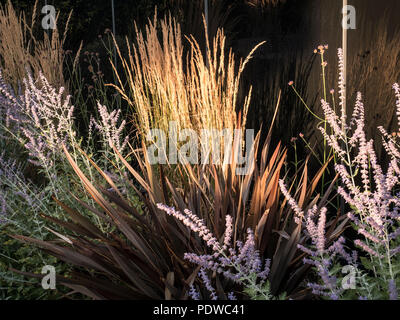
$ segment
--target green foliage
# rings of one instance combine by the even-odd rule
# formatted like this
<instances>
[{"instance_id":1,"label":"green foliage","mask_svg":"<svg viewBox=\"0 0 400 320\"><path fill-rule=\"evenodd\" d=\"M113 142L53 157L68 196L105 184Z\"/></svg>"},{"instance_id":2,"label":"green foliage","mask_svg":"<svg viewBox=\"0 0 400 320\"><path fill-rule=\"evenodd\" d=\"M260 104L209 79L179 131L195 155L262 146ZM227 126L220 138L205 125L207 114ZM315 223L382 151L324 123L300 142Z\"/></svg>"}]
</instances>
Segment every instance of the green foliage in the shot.
<instances>
[{"instance_id":1,"label":"green foliage","mask_svg":"<svg viewBox=\"0 0 400 320\"><path fill-rule=\"evenodd\" d=\"M10 299L15 300L49 300L58 299L68 292L67 288L60 286L56 287L56 290L44 290L39 280L32 279L28 279L9 270L9 268L17 269L26 272L31 272L40 274L42 269L45 265L50 265L55 266L57 273L65 273L70 269L64 264L60 264L58 260L52 256L45 254L36 248L22 243L14 239L10 239L9 234L18 231L11 227L0 228L0 238L2 249L0 253L0 300L6 300ZM25 226L29 229L29 224Z\"/></svg>"},{"instance_id":2,"label":"green foliage","mask_svg":"<svg viewBox=\"0 0 400 320\"><path fill-rule=\"evenodd\" d=\"M67 272L69 268L64 264L60 264L56 258L44 253L36 248L22 243L11 238L10 235L15 234L29 234L47 240L50 232L44 229L44 224L38 216L39 211L33 206L25 201L22 197L19 197L14 193L28 190L21 190L17 191L17 185L8 185L14 189L7 193L7 200L10 210L6 218L6 222L0 226L0 299L30 299L34 300L41 299L56 299L61 297L61 295L67 292L64 287L58 287L57 290L44 290L41 286L40 282L27 279L11 271L10 268L37 273L40 273L42 268L46 265L51 265L55 266L58 272ZM48 208L55 207L53 205L48 204ZM30 188L35 188L31 184ZM4 183L4 175L2 178ZM42 203L41 205L47 205Z\"/></svg>"},{"instance_id":3,"label":"green foliage","mask_svg":"<svg viewBox=\"0 0 400 320\"><path fill-rule=\"evenodd\" d=\"M257 275L255 274L249 279L242 279L240 280L246 283L247 280L248 282L252 283L252 285L248 285L244 287L243 292L244 293L252 300L285 300L288 298L287 297L286 293L281 293L279 296L275 297L271 294L271 290L269 281L267 281L263 284L261 286L256 284L257 279Z\"/></svg>"}]
</instances>

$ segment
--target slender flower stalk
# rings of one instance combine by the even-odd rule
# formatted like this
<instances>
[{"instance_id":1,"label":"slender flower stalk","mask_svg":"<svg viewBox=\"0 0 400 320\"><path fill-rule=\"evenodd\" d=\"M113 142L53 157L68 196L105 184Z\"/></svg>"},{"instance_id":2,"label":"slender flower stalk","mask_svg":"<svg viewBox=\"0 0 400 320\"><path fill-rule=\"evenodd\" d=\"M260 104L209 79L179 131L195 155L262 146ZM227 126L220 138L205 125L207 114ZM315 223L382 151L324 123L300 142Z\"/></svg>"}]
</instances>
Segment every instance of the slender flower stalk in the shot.
<instances>
[{"instance_id":1,"label":"slender flower stalk","mask_svg":"<svg viewBox=\"0 0 400 320\"><path fill-rule=\"evenodd\" d=\"M192 253L185 253L184 258L192 263L202 266L199 275L210 294L212 299L216 299L216 294L205 271L208 270L222 274L227 278L243 286L255 294L267 300L272 299L269 293L263 286L268 277L270 269L270 260L266 260L263 268L263 263L256 248L254 235L251 229L247 229L247 238L245 242L236 241L236 248L232 247L231 243L233 232L233 220L231 216L226 216L226 229L225 231L223 245L220 244L217 239L205 225L204 221L199 218L189 210L186 209L183 213L163 204L158 204L156 207L179 220L192 231L198 234L212 251L212 254L199 255ZM193 291L188 293L193 297ZM233 294L229 296L233 299Z\"/></svg>"},{"instance_id":2,"label":"slender flower stalk","mask_svg":"<svg viewBox=\"0 0 400 320\"><path fill-rule=\"evenodd\" d=\"M121 110L113 110L112 112L108 112L107 107L102 105L98 101L98 109L100 117L100 121L98 121L93 117L91 117L89 127L89 131L92 132L92 128L96 128L100 133L102 137L103 143L108 145L111 150L114 145L121 154L126 147L129 139L129 135L124 138L121 137L126 124L125 120L122 121L118 127L118 124L121 113Z\"/></svg>"}]
</instances>

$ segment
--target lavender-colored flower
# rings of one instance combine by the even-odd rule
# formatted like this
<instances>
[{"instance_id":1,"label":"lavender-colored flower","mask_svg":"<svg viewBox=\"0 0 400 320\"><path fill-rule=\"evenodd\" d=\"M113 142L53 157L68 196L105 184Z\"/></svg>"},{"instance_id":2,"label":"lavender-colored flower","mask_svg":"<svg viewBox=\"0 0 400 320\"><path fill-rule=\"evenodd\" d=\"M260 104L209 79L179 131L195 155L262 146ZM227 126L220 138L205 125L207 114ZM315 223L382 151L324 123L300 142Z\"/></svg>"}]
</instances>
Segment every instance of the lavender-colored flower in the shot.
<instances>
[{"instance_id":1,"label":"lavender-colored flower","mask_svg":"<svg viewBox=\"0 0 400 320\"><path fill-rule=\"evenodd\" d=\"M189 296L194 300L200 300L200 296L199 292L195 289L193 285L190 286Z\"/></svg>"},{"instance_id":2,"label":"lavender-colored flower","mask_svg":"<svg viewBox=\"0 0 400 320\"><path fill-rule=\"evenodd\" d=\"M375 251L375 250L370 247L365 243L358 239L354 241L355 245L356 245L361 248L366 252L370 254L371 256L379 258L383 258L383 256Z\"/></svg>"},{"instance_id":3,"label":"lavender-colored flower","mask_svg":"<svg viewBox=\"0 0 400 320\"><path fill-rule=\"evenodd\" d=\"M351 255L345 251L344 246L345 241L344 237L341 237L331 245L328 249L328 253L335 255L337 255L342 258L346 261L348 265L355 265L357 261L357 253L355 250Z\"/></svg>"},{"instance_id":4,"label":"lavender-colored flower","mask_svg":"<svg viewBox=\"0 0 400 320\"><path fill-rule=\"evenodd\" d=\"M270 269L270 260L268 259L264 262L264 267L255 243L254 234L251 229L247 229L247 237L245 243L238 241L236 243L236 248L230 246L233 229L233 220L231 216L226 215L226 229L224 237L224 244L221 246L216 238L200 219L189 210L184 210L184 214L174 209L163 204L158 204L157 207L161 210L181 221L194 232L198 234L206 243L209 248L213 250L212 254L200 255L192 253L185 253L184 258L192 263L201 266L201 271L199 274L209 292L213 295L212 287L210 281L206 276L205 270L213 271L223 275L227 278L244 285L249 285L249 281L253 281L254 275L260 283L251 283L262 291L261 286L268 276Z\"/></svg>"},{"instance_id":5,"label":"lavender-colored flower","mask_svg":"<svg viewBox=\"0 0 400 320\"><path fill-rule=\"evenodd\" d=\"M50 85L45 77L40 72L38 82L33 79L32 75L28 71L27 78L23 80L24 88L24 94L16 94L11 87L6 85L0 73L0 93L3 95L2 100L2 108L6 108L7 119L6 120L7 125L14 128L15 133L21 142L26 141L24 145L28 152L33 163L48 167L53 166L51 161L62 149L62 144L71 141L75 136L73 117L74 107L70 102L71 96L64 97L65 88L61 87L58 91Z\"/></svg>"},{"instance_id":6,"label":"lavender-colored flower","mask_svg":"<svg viewBox=\"0 0 400 320\"><path fill-rule=\"evenodd\" d=\"M390 300L398 300L398 291L396 285L395 280L391 279L389 282L388 286L389 292L389 296Z\"/></svg>"},{"instance_id":7,"label":"lavender-colored flower","mask_svg":"<svg viewBox=\"0 0 400 320\"><path fill-rule=\"evenodd\" d=\"M319 252L323 252L325 249L325 234L326 214L327 210L326 208L322 208L320 211L320 217L319 219L317 233L316 246Z\"/></svg>"},{"instance_id":8,"label":"lavender-colored flower","mask_svg":"<svg viewBox=\"0 0 400 320\"><path fill-rule=\"evenodd\" d=\"M228 295L228 300L234 301L237 300L237 299L233 292L229 292Z\"/></svg>"},{"instance_id":9,"label":"lavender-colored flower","mask_svg":"<svg viewBox=\"0 0 400 320\"><path fill-rule=\"evenodd\" d=\"M0 193L0 224L2 224L6 222L7 221L3 218L2 217L7 215L7 203L5 198L3 194Z\"/></svg>"},{"instance_id":10,"label":"lavender-colored flower","mask_svg":"<svg viewBox=\"0 0 400 320\"><path fill-rule=\"evenodd\" d=\"M299 224L300 224L304 216L304 212L302 210L298 205L294 198L292 198L287 189L283 180L279 180L279 184L280 188L281 191L288 201L289 204L296 214L295 219L296 223Z\"/></svg>"},{"instance_id":11,"label":"lavender-colored flower","mask_svg":"<svg viewBox=\"0 0 400 320\"><path fill-rule=\"evenodd\" d=\"M4 152L0 154L0 219L3 223L10 220L8 216L14 212L16 206L26 205L29 209L29 212L37 212L45 210L41 205L43 192L39 190L24 177L22 167L15 160L7 158Z\"/></svg>"},{"instance_id":12,"label":"lavender-colored flower","mask_svg":"<svg viewBox=\"0 0 400 320\"><path fill-rule=\"evenodd\" d=\"M161 210L181 221L194 232L198 233L201 238L206 242L208 246L213 248L214 251L218 251L222 249L221 248L216 238L212 234L210 230L205 226L204 222L191 212L192 211L187 210L183 211L186 213L182 214L181 212L177 211L173 208L167 206L163 204L157 204L157 207Z\"/></svg>"},{"instance_id":13,"label":"lavender-colored flower","mask_svg":"<svg viewBox=\"0 0 400 320\"><path fill-rule=\"evenodd\" d=\"M226 215L226 227L224 241L224 249L226 249L230 244L232 237L233 230L233 226L232 217L228 215L227 217Z\"/></svg>"},{"instance_id":14,"label":"lavender-colored flower","mask_svg":"<svg viewBox=\"0 0 400 320\"><path fill-rule=\"evenodd\" d=\"M395 248L390 250L390 253L391 257L392 257L399 254L400 252L400 246L398 246Z\"/></svg>"},{"instance_id":15,"label":"lavender-colored flower","mask_svg":"<svg viewBox=\"0 0 400 320\"><path fill-rule=\"evenodd\" d=\"M357 97L353 113L348 126L347 121L346 110L344 110L345 100L344 58L342 49L338 49L339 67L339 75L340 115L336 114L327 101L321 101L326 121L330 128L319 128L324 138L339 159L334 167L341 180L341 185L338 189L338 193L352 209L347 216L353 223L355 229L362 238L355 240L354 244L363 251L369 254L371 262L377 270L384 272L389 271L391 260L400 253L400 248L398 244L400 233L398 226L400 219L400 194L398 190L400 186L400 156L399 145L396 139L398 135L390 136L382 126L378 128L382 135L382 142L389 159L387 165L381 166L375 151L373 140L367 140L365 130L365 112L361 93L357 93ZM351 255L344 250L344 238L340 238L327 248L325 236L326 208L321 209L318 214L316 205L304 214L304 233L312 239L313 248L306 248L303 244L297 247L308 255L304 262L315 266L322 280L322 284L311 284L314 293L327 296L332 299L340 297L340 290L336 289L334 278L329 275L328 269L336 256L344 259L349 265L356 266L357 252L353 251ZM279 185L289 204L296 213L303 213L296 202L288 193L282 180ZM396 112L400 128L400 86L396 82L393 86L396 98ZM393 282L390 290L394 296ZM318 224L315 218L319 214ZM388 167L385 173L383 167Z\"/></svg>"},{"instance_id":16,"label":"lavender-colored flower","mask_svg":"<svg viewBox=\"0 0 400 320\"><path fill-rule=\"evenodd\" d=\"M358 233L363 235L365 238L370 240L378 244L382 244L383 242L383 240L373 235L367 231L363 228L359 228L358 231Z\"/></svg>"},{"instance_id":17,"label":"lavender-colored flower","mask_svg":"<svg viewBox=\"0 0 400 320\"><path fill-rule=\"evenodd\" d=\"M209 278L206 273L205 269L203 268L201 268L199 272L199 276L200 276L203 282L211 296L211 299L214 300L218 300L215 289L213 287Z\"/></svg>"},{"instance_id":18,"label":"lavender-colored flower","mask_svg":"<svg viewBox=\"0 0 400 320\"><path fill-rule=\"evenodd\" d=\"M93 127L97 129L100 133L102 137L103 142L107 144L111 149L113 145L121 153L126 147L129 140L129 136L122 138L122 133L124 129L126 124L124 119L118 127L121 110L113 110L112 112L108 112L107 107L102 105L98 102L98 110L100 115L101 121L96 121L92 116L89 127L91 133Z\"/></svg>"},{"instance_id":19,"label":"lavender-colored flower","mask_svg":"<svg viewBox=\"0 0 400 320\"><path fill-rule=\"evenodd\" d=\"M396 113L398 117L398 125L400 128L400 87L398 83L395 83L393 86L394 92L395 90L396 100Z\"/></svg>"},{"instance_id":20,"label":"lavender-colored flower","mask_svg":"<svg viewBox=\"0 0 400 320\"><path fill-rule=\"evenodd\" d=\"M333 293L330 295L330 299L333 300L338 300L339 298L339 296L337 294Z\"/></svg>"},{"instance_id":21,"label":"lavender-colored flower","mask_svg":"<svg viewBox=\"0 0 400 320\"><path fill-rule=\"evenodd\" d=\"M297 245L298 249L299 249L305 253L310 256L315 256L316 254L315 252L308 248L300 244Z\"/></svg>"},{"instance_id":22,"label":"lavender-colored flower","mask_svg":"<svg viewBox=\"0 0 400 320\"><path fill-rule=\"evenodd\" d=\"M347 114L345 108L344 110L346 95L346 89L344 76L344 72L345 72L343 49L339 48L338 51L338 58L339 78L338 84L339 88L339 97L340 101L339 105L341 106L341 117L340 122L344 125L344 129L347 129L346 120L347 119L346 114Z\"/></svg>"}]
</instances>

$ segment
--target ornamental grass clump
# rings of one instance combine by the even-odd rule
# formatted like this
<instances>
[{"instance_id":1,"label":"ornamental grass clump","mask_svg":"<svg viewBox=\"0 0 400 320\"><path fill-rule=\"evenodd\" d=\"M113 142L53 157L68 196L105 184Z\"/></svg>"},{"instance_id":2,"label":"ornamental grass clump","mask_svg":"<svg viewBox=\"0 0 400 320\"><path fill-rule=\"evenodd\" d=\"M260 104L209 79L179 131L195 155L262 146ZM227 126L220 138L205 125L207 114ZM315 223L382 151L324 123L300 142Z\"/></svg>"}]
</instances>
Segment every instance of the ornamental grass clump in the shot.
<instances>
[{"instance_id":1,"label":"ornamental grass clump","mask_svg":"<svg viewBox=\"0 0 400 320\"><path fill-rule=\"evenodd\" d=\"M42 27L38 33L42 35L42 39L35 36L35 26L38 18L37 11L38 0L36 0L33 6L33 11L31 21L28 21L24 12L17 13L14 8L11 1L7 1L7 4L0 5L0 67L7 82L17 91L23 78L25 77L27 68L36 77L42 72L50 83L57 87L66 87L66 82L63 75L63 68L65 56L63 48L65 41L69 22L72 12L70 14L67 21L64 33L61 37L57 26L49 35ZM57 23L58 15L57 16L54 23Z\"/></svg>"},{"instance_id":2,"label":"ornamental grass clump","mask_svg":"<svg viewBox=\"0 0 400 320\"><path fill-rule=\"evenodd\" d=\"M321 278L321 284L309 284L314 293L334 299L356 298L363 299L398 299L400 263L399 258L400 249L399 214L398 209L400 204L399 197L400 176L398 143L395 137L388 134L384 128L379 128L382 134L382 142L388 157L387 163L383 164L378 163L373 140L367 138L365 131L364 108L361 92L357 94L357 99L351 119L347 121L346 113L343 107L344 96L343 65L343 53L339 48L339 87L341 112L338 116L325 99L321 101L325 116L330 129L320 128L325 140L334 151L338 159L335 169L341 180L338 190L339 195L345 200L349 207L347 215L353 229L358 233L359 237L353 241L353 245L358 249L359 260L356 253L349 254L344 247L345 240L341 238L329 247L326 245L324 231L327 208L320 206L308 211L306 215L298 209L295 201L289 201L293 208L303 216L299 219L305 227L305 232L309 234L313 240L311 248L299 247L310 256L304 262L315 266ZM356 270L355 283L350 290L348 286L340 281L342 277L338 271L341 262L345 262ZM396 104L398 117L400 124L400 92L399 85L395 83L394 88L397 100ZM318 217L318 226L312 220ZM336 255L341 258L338 260L333 259ZM292 198L287 194L287 199ZM284 188L283 182L280 186Z\"/></svg>"},{"instance_id":3,"label":"ornamental grass clump","mask_svg":"<svg viewBox=\"0 0 400 320\"><path fill-rule=\"evenodd\" d=\"M207 52L205 56L194 36L182 36L180 25L172 17L162 19L159 23L156 14L153 22L149 20L145 34L136 27L136 43L131 45L126 39L129 54L127 58L123 57L116 41L115 45L122 64L123 73L117 74L118 84L109 84L115 88L134 110L134 120L141 140L146 141L146 137L151 129L160 129L169 132L169 122L177 122L177 130L188 129L193 129L199 136L202 129L208 129L221 130L226 129L235 130L237 123L241 123L241 128L245 128L251 92L247 93L243 107L238 105L239 84L242 72L257 48L264 43L259 44L253 49L245 60L237 62L231 49L227 52L226 45L226 38L222 30L218 30L212 42L206 37Z\"/></svg>"}]
</instances>

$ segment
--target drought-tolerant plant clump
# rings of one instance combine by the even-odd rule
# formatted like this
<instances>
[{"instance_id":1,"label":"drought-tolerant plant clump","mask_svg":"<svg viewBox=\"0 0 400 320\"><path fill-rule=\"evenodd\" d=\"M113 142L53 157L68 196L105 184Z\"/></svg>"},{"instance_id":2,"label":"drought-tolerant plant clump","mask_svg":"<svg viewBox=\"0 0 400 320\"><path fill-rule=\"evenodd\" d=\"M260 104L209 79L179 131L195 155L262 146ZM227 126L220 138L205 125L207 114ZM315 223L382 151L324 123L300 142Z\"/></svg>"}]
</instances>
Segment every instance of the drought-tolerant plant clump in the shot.
<instances>
[{"instance_id":1,"label":"drought-tolerant plant clump","mask_svg":"<svg viewBox=\"0 0 400 320\"><path fill-rule=\"evenodd\" d=\"M299 224L304 224L305 233L309 234L312 240L311 247L298 247L308 255L304 262L315 267L320 277L320 282L308 284L314 294L333 299L386 299L397 300L399 296L398 289L400 283L398 275L400 271L399 258L399 215L398 211L399 201L399 151L395 136L389 135L383 127L378 128L382 134L382 142L389 159L385 166L378 163L373 140L368 140L365 133L364 106L361 93L357 93L357 99L351 119L348 121L343 105L344 98L343 61L343 53L339 48L339 87L341 112L338 116L326 100L321 101L327 122L331 130L320 128L324 138L337 156L335 169L341 181L337 191L349 206L347 215L352 227L360 235L353 242L356 250L349 252L345 247L351 243L342 237L330 245L325 238L327 207L316 205L306 211L301 210L291 196L286 192L290 204L296 212ZM396 95L397 113L400 117L400 86L394 83L393 88ZM345 266L350 275L343 276L341 265ZM285 190L283 180L280 187Z\"/></svg>"}]
</instances>

